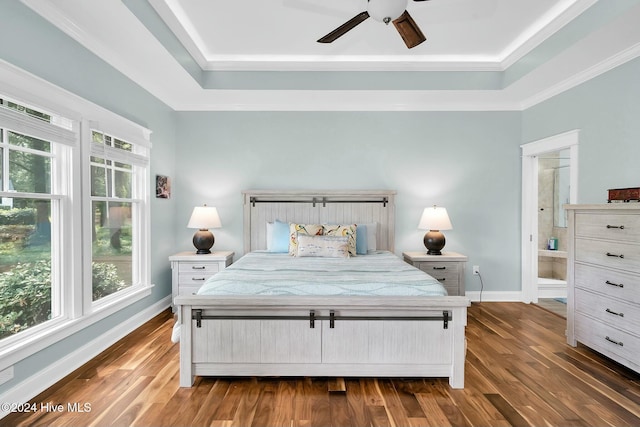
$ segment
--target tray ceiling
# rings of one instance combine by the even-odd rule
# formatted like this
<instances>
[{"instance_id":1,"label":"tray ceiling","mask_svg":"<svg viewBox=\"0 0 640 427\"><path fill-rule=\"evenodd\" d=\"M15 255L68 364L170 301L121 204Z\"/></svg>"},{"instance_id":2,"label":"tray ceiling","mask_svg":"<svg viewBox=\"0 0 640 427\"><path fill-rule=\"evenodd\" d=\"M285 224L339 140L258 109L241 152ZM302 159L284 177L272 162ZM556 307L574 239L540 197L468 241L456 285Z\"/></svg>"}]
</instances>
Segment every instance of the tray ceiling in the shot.
<instances>
[{"instance_id":1,"label":"tray ceiling","mask_svg":"<svg viewBox=\"0 0 640 427\"><path fill-rule=\"evenodd\" d=\"M452 0L408 1L407 9L428 40L412 49L407 48L393 26L369 19L329 45L315 41L368 7L366 0L251 0L239 1L179 0L21 0L25 4L175 110L394 110L523 110L640 55L640 0Z\"/></svg>"}]
</instances>

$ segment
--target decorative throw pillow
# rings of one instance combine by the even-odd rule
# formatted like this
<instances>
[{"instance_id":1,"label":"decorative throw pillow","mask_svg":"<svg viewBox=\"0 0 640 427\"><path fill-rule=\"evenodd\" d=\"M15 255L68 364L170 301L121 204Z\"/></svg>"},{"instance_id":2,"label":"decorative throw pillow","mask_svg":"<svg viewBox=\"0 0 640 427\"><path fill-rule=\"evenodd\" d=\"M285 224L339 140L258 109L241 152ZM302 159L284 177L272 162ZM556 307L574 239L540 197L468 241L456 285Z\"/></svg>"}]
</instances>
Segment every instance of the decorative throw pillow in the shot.
<instances>
[{"instance_id":1,"label":"decorative throw pillow","mask_svg":"<svg viewBox=\"0 0 640 427\"><path fill-rule=\"evenodd\" d=\"M290 223L289 226L289 255L295 256L297 255L298 241L298 235L302 234L311 235L323 235L323 226L320 224L302 224Z\"/></svg>"},{"instance_id":2,"label":"decorative throw pillow","mask_svg":"<svg viewBox=\"0 0 640 427\"><path fill-rule=\"evenodd\" d=\"M298 242L297 257L321 257L344 258L349 258L348 243L348 236L312 236L305 234L299 234L297 237Z\"/></svg>"},{"instance_id":3,"label":"decorative throw pillow","mask_svg":"<svg viewBox=\"0 0 640 427\"><path fill-rule=\"evenodd\" d=\"M355 223L351 225L324 225L324 235L331 236L344 236L348 238L349 252L351 256L356 256L356 233L357 227Z\"/></svg>"},{"instance_id":4,"label":"decorative throw pillow","mask_svg":"<svg viewBox=\"0 0 640 427\"><path fill-rule=\"evenodd\" d=\"M368 250L368 238L367 227L366 225L358 224L356 230L356 253L359 255L366 255Z\"/></svg>"},{"instance_id":5,"label":"decorative throw pillow","mask_svg":"<svg viewBox=\"0 0 640 427\"><path fill-rule=\"evenodd\" d=\"M276 220L276 221L267 223L267 251L279 253L284 252L284 253L288 252L289 246L289 224L287 223Z\"/></svg>"}]
</instances>

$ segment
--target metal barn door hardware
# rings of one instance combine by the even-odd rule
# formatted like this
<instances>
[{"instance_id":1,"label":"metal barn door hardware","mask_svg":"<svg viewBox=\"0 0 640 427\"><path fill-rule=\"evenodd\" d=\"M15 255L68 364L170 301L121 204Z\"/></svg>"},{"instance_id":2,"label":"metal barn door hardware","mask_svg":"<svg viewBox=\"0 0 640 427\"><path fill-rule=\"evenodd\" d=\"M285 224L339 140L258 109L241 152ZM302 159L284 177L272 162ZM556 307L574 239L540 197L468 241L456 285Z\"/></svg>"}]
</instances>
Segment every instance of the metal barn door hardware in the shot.
<instances>
[{"instance_id":1,"label":"metal barn door hardware","mask_svg":"<svg viewBox=\"0 0 640 427\"><path fill-rule=\"evenodd\" d=\"M202 325L202 320L308 320L310 323L310 328L315 328L315 321L320 320L329 320L329 327L333 329L337 320L351 321L355 320L368 321L386 320L407 321L443 321L443 329L448 329L448 324L452 319L450 312L446 310L443 311L441 316L344 316L336 315L334 311L330 311L329 316L319 316L311 309L308 316L300 315L294 315L288 316L284 315L204 315L202 309L194 309L192 312L192 319L196 321L196 327L200 328Z\"/></svg>"}]
</instances>

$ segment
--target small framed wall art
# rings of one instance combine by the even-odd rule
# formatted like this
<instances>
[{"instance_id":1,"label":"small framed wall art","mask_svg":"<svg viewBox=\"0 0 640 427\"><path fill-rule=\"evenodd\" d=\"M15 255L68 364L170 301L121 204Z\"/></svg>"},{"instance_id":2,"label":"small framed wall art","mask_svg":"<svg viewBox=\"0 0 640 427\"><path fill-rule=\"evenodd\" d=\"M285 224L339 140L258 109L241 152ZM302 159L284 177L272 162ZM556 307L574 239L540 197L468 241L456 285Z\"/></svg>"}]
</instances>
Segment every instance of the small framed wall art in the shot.
<instances>
[{"instance_id":1,"label":"small framed wall art","mask_svg":"<svg viewBox=\"0 0 640 427\"><path fill-rule=\"evenodd\" d=\"M163 198L168 199L171 195L171 184L169 176L160 175L156 175L156 198Z\"/></svg>"}]
</instances>

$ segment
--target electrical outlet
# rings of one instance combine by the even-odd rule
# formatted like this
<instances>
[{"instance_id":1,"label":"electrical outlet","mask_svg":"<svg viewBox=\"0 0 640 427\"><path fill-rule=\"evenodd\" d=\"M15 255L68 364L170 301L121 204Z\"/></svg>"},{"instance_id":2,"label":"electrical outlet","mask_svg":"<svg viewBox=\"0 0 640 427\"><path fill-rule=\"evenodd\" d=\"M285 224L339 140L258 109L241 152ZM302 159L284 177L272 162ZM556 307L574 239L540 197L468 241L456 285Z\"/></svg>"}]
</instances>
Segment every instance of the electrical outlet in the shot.
<instances>
[{"instance_id":1,"label":"electrical outlet","mask_svg":"<svg viewBox=\"0 0 640 427\"><path fill-rule=\"evenodd\" d=\"M479 275L480 273L480 271L479 266L475 265L474 267L473 265L473 275Z\"/></svg>"}]
</instances>

